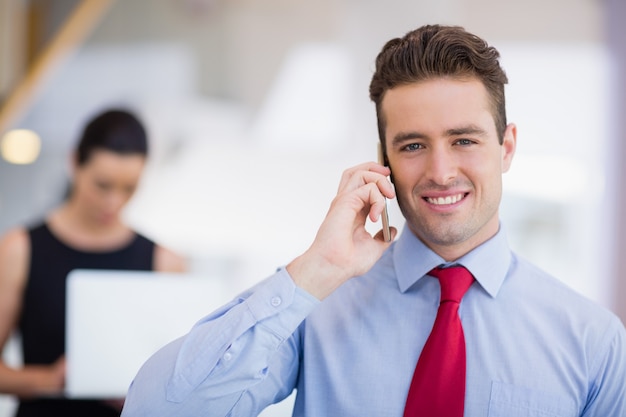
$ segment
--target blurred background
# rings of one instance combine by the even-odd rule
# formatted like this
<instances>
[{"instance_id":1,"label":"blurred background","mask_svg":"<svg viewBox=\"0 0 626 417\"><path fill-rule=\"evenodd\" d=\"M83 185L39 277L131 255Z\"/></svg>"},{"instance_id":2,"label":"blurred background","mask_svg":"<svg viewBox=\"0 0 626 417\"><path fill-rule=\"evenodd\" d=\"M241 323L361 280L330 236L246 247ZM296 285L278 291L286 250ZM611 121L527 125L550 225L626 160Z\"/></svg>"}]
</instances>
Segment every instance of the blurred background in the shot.
<instances>
[{"instance_id":1,"label":"blurred background","mask_svg":"<svg viewBox=\"0 0 626 417\"><path fill-rule=\"evenodd\" d=\"M518 150L511 171L506 174L501 216L513 249L626 319L626 285L620 267L626 267L626 222L623 218L626 195L621 179L626 173L624 73L626 57L626 7L622 0L315 0L0 0L0 234L15 225L33 222L62 200L68 182L69 152L86 120L106 106L123 106L135 109L148 128L153 151L140 189L125 213L129 225L190 258L192 272L222 277L234 293L267 276L307 248L325 214L345 167L376 158L377 137L374 108L367 96L375 56L386 41L428 22L461 25L498 47L509 79L507 90L508 119L518 125ZM11 415L12 399L0 396L0 417ZM267 415L288 415L289 402L269 409ZM393 201L390 221L399 228L403 221ZM37 135L15 136L14 129L27 129ZM13 347L3 353L19 362ZM11 152L17 142L18 156Z\"/></svg>"}]
</instances>

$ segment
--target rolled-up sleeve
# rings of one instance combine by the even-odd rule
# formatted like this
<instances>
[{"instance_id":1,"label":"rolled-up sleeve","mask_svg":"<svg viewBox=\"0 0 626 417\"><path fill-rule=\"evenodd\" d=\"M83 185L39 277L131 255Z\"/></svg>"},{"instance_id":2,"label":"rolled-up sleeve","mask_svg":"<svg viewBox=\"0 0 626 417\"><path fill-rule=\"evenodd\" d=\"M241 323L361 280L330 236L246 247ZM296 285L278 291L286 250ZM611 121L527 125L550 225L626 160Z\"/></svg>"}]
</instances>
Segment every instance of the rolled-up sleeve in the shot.
<instances>
[{"instance_id":1,"label":"rolled-up sleeve","mask_svg":"<svg viewBox=\"0 0 626 417\"><path fill-rule=\"evenodd\" d=\"M250 415L255 415L268 405L285 397L293 390L298 370L299 356L298 338L293 336L299 325L319 303L317 299L296 286L286 270L281 269L277 273L216 311L198 321L188 334L168 344L151 357L141 368L130 387L122 415L126 417L163 415L192 417L196 415L209 416L228 415L243 397Z\"/></svg>"}]
</instances>

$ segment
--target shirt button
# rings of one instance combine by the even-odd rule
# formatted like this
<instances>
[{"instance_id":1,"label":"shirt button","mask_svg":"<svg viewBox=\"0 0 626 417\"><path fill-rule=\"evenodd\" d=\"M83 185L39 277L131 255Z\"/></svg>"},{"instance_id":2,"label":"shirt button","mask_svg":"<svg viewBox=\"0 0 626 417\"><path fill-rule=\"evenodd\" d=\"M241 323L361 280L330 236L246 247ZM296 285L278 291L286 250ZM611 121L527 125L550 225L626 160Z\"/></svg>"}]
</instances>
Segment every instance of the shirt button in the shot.
<instances>
[{"instance_id":1,"label":"shirt button","mask_svg":"<svg viewBox=\"0 0 626 417\"><path fill-rule=\"evenodd\" d=\"M277 307L282 304L282 299L278 296L276 296L271 298L270 302L273 307Z\"/></svg>"},{"instance_id":2,"label":"shirt button","mask_svg":"<svg viewBox=\"0 0 626 417\"><path fill-rule=\"evenodd\" d=\"M227 352L223 355L223 359L226 361L230 361L232 358L232 353L228 352Z\"/></svg>"}]
</instances>

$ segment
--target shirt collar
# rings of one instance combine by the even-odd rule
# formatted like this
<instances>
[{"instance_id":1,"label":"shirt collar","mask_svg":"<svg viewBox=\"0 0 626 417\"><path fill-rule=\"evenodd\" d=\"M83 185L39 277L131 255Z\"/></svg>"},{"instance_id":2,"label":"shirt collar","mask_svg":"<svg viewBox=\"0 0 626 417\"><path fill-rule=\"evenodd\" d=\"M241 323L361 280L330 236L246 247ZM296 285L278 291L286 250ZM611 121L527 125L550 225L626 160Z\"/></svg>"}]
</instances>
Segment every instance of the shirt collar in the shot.
<instances>
[{"instance_id":1,"label":"shirt collar","mask_svg":"<svg viewBox=\"0 0 626 417\"><path fill-rule=\"evenodd\" d=\"M505 231L501 224L499 231L491 238L451 264L460 264L467 268L487 293L493 297L496 296L505 278L511 262L511 253ZM430 249L410 231L406 224L402 233L395 245L393 255L393 260L400 290L405 292L423 277L432 269L442 264L448 264L445 260Z\"/></svg>"}]
</instances>

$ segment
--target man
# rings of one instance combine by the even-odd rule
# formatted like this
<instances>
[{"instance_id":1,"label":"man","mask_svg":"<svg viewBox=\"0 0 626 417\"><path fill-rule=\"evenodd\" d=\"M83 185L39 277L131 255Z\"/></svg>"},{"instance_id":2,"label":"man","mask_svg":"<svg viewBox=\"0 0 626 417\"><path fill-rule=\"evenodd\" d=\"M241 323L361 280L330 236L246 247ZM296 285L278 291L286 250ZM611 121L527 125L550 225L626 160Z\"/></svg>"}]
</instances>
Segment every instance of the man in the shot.
<instances>
[{"instance_id":1,"label":"man","mask_svg":"<svg viewBox=\"0 0 626 417\"><path fill-rule=\"evenodd\" d=\"M310 248L274 275L199 322L189 334L167 345L146 363L130 388L123 416L252 416L297 389L294 416L567 416L626 417L626 331L615 315L597 306L511 252L498 216L502 174L509 169L516 147L516 126L506 122L504 99L505 74L498 63L499 53L479 38L457 27L425 26L387 43L378 56L369 94L376 105L380 138L389 168L367 162L344 172L338 192ZM386 198L396 197L407 224L395 243L385 242L382 232L373 237L364 228L367 217L377 221L383 210ZM468 277L465 295L449 296L443 293ZM464 271L449 281L441 276L449 271Z\"/></svg>"}]
</instances>

